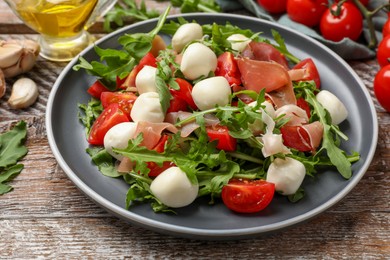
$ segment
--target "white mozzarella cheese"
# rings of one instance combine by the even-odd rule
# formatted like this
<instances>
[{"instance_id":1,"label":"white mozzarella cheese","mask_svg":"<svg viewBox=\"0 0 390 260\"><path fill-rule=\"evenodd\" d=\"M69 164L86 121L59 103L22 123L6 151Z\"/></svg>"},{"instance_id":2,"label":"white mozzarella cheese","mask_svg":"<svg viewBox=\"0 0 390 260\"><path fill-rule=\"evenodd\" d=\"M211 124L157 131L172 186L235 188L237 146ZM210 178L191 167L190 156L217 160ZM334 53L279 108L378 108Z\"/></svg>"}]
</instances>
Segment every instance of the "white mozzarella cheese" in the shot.
<instances>
[{"instance_id":1,"label":"white mozzarella cheese","mask_svg":"<svg viewBox=\"0 0 390 260\"><path fill-rule=\"evenodd\" d=\"M229 96L231 93L231 88L228 82L225 78L221 76L216 76L218 77L213 77L202 80L197 83L193 86L192 95L194 101L197 106L200 110L205 110L213 108L217 105L222 106L226 106L229 102Z\"/></svg>"},{"instance_id":2,"label":"white mozzarella cheese","mask_svg":"<svg viewBox=\"0 0 390 260\"><path fill-rule=\"evenodd\" d=\"M348 112L346 108L342 102L332 93L326 90L321 90L316 96L318 102L329 112L332 119L332 124L338 125L348 117Z\"/></svg>"},{"instance_id":3,"label":"white mozzarella cheese","mask_svg":"<svg viewBox=\"0 0 390 260\"><path fill-rule=\"evenodd\" d=\"M180 66L180 69L185 77L190 80L194 80L202 76L208 76L209 73L215 71L217 66L217 57L215 53L208 47L201 43L191 43L185 50L183 54Z\"/></svg>"},{"instance_id":4,"label":"white mozzarella cheese","mask_svg":"<svg viewBox=\"0 0 390 260\"><path fill-rule=\"evenodd\" d=\"M230 42L231 42L231 46L233 50L240 52L242 52L247 46L251 41L251 39L250 39L244 35L240 34L233 34L226 39Z\"/></svg>"},{"instance_id":5,"label":"white mozzarella cheese","mask_svg":"<svg viewBox=\"0 0 390 260\"><path fill-rule=\"evenodd\" d=\"M287 157L284 159L276 158L270 165L267 172L267 176L266 181L270 182L275 184L275 190L282 193L284 195L291 195L295 193L303 182L306 172L304 165L300 161Z\"/></svg>"},{"instance_id":6,"label":"white mozzarella cheese","mask_svg":"<svg viewBox=\"0 0 390 260\"><path fill-rule=\"evenodd\" d=\"M192 203L196 198L198 193L199 187L197 184L192 184L185 173L178 167L170 167L155 178L150 186L152 193L164 204L170 207L174 208L183 207L188 205Z\"/></svg>"},{"instance_id":7,"label":"white mozzarella cheese","mask_svg":"<svg viewBox=\"0 0 390 260\"><path fill-rule=\"evenodd\" d=\"M201 26L199 24L195 23L188 23L180 26L173 36L172 39L172 46L175 51L179 53L181 52L186 45L192 41L202 39L203 35L203 31Z\"/></svg>"},{"instance_id":8,"label":"white mozzarella cheese","mask_svg":"<svg viewBox=\"0 0 390 260\"><path fill-rule=\"evenodd\" d=\"M135 101L130 114L131 117L134 122L147 121L154 123L160 123L164 121L165 116L162 109L158 92L147 92L140 95Z\"/></svg>"},{"instance_id":9,"label":"white mozzarella cheese","mask_svg":"<svg viewBox=\"0 0 390 260\"><path fill-rule=\"evenodd\" d=\"M136 127L137 129L137 124L133 122L123 122L125 123L120 123L110 128L104 137L104 146L107 152L111 155L118 160L122 160L123 156L114 152L112 148L125 149L128 145L128 141L133 138L135 137Z\"/></svg>"},{"instance_id":10,"label":"white mozzarella cheese","mask_svg":"<svg viewBox=\"0 0 390 260\"><path fill-rule=\"evenodd\" d=\"M156 76L157 68L150 66L145 65L140 71L139 71L136 77L135 82L136 87L140 95L141 94L148 92L157 92L156 83Z\"/></svg>"}]
</instances>

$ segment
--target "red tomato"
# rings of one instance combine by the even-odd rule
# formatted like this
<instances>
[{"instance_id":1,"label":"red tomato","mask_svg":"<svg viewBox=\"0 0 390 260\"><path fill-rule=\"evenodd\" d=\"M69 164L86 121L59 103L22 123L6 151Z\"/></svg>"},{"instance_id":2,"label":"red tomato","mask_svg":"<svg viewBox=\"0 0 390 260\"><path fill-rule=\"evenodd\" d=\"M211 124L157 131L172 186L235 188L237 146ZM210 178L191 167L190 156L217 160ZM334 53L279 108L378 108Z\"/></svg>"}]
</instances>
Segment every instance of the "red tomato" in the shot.
<instances>
[{"instance_id":1,"label":"red tomato","mask_svg":"<svg viewBox=\"0 0 390 260\"><path fill-rule=\"evenodd\" d=\"M257 0L257 3L267 11L272 14L277 14L284 13L286 10L286 6L287 0Z\"/></svg>"},{"instance_id":2,"label":"red tomato","mask_svg":"<svg viewBox=\"0 0 390 260\"><path fill-rule=\"evenodd\" d=\"M138 73L144 66L148 66L157 67L156 60L156 58L149 52L141 59L138 65L136 65L127 77L123 84L121 85L121 89L125 89L128 87L135 87L135 80Z\"/></svg>"},{"instance_id":3,"label":"red tomato","mask_svg":"<svg viewBox=\"0 0 390 260\"><path fill-rule=\"evenodd\" d=\"M376 97L378 101L381 105L386 111L390 112L390 65L385 65L387 66L382 67L379 71L375 77L374 82L374 92Z\"/></svg>"},{"instance_id":4,"label":"red tomato","mask_svg":"<svg viewBox=\"0 0 390 260\"><path fill-rule=\"evenodd\" d=\"M294 66L293 69L305 69L305 75L308 75L302 80L312 80L315 82L317 89L320 89L321 82L320 81L320 76L316 66L314 62L311 58L308 58L303 60Z\"/></svg>"},{"instance_id":5,"label":"red tomato","mask_svg":"<svg viewBox=\"0 0 390 260\"><path fill-rule=\"evenodd\" d=\"M300 126L282 126L280 130L281 132L284 144L288 147L296 149L299 151L304 152L312 151L313 149L310 144L310 138L307 132Z\"/></svg>"},{"instance_id":6,"label":"red tomato","mask_svg":"<svg viewBox=\"0 0 390 260\"><path fill-rule=\"evenodd\" d=\"M241 75L236 61L232 52L225 52L218 57L217 67L215 73L216 76L221 76L225 77L231 87L232 86L241 85Z\"/></svg>"},{"instance_id":7,"label":"red tomato","mask_svg":"<svg viewBox=\"0 0 390 260\"><path fill-rule=\"evenodd\" d=\"M165 162L164 162L162 166L157 165L156 163L152 162L147 163L150 170L149 174L147 175L150 177L155 177L159 175L160 173L173 166L175 166L176 165L172 162L169 161ZM165 145L169 137L169 136L164 134L156 145L153 149L159 153L160 153L164 152L165 148Z\"/></svg>"},{"instance_id":8,"label":"red tomato","mask_svg":"<svg viewBox=\"0 0 390 260\"><path fill-rule=\"evenodd\" d=\"M176 96L172 94L172 90L170 90L173 97L170 101L170 104L168 108L167 113L173 112L184 111L188 111L187 105L186 101L177 96Z\"/></svg>"},{"instance_id":9,"label":"red tomato","mask_svg":"<svg viewBox=\"0 0 390 260\"><path fill-rule=\"evenodd\" d=\"M390 56L390 35L389 35L382 39L378 46L377 53L377 59L380 66L383 67L389 64L390 64L389 60Z\"/></svg>"},{"instance_id":10,"label":"red tomato","mask_svg":"<svg viewBox=\"0 0 390 260\"><path fill-rule=\"evenodd\" d=\"M113 103L118 103L119 107L128 117L130 120L130 113L135 101L137 97L134 93L130 92L109 92L105 91L107 92L102 92L101 96L101 100L103 108L105 108L109 106L109 105Z\"/></svg>"},{"instance_id":11,"label":"red tomato","mask_svg":"<svg viewBox=\"0 0 390 260\"><path fill-rule=\"evenodd\" d=\"M117 124L124 122L129 122L129 119L119 107L118 103L113 103L103 110L103 111L95 121L92 126L91 131L88 138L88 142L93 145L103 145L104 136L110 128Z\"/></svg>"},{"instance_id":12,"label":"red tomato","mask_svg":"<svg viewBox=\"0 0 390 260\"><path fill-rule=\"evenodd\" d=\"M220 150L229 151L235 151L236 149L237 142L235 138L231 137L228 132L228 128L225 126L216 125L218 126L215 126L207 127L206 131L208 136L211 142L212 141L217 140L217 144L216 148Z\"/></svg>"},{"instance_id":13,"label":"red tomato","mask_svg":"<svg viewBox=\"0 0 390 260\"><path fill-rule=\"evenodd\" d=\"M95 98L100 99L101 93L108 90L101 82L97 80L97 81L92 84L88 89L87 91L91 96Z\"/></svg>"},{"instance_id":14,"label":"red tomato","mask_svg":"<svg viewBox=\"0 0 390 260\"><path fill-rule=\"evenodd\" d=\"M345 3L341 5L340 15L334 16L330 10L330 9L327 9L322 16L320 23L320 30L323 37L329 40L337 42L342 40L344 38L349 38L355 41L359 38L363 28L363 19L362 15L360 11L354 4L349 3ZM334 4L330 7L333 12L337 10L337 4Z\"/></svg>"},{"instance_id":15,"label":"red tomato","mask_svg":"<svg viewBox=\"0 0 390 260\"><path fill-rule=\"evenodd\" d=\"M264 180L255 180L235 179L231 179L228 184L223 187L222 190L221 196L224 203L228 208L236 212L243 213L253 213L258 212L262 210L269 205L273 198L275 191L275 185Z\"/></svg>"},{"instance_id":16,"label":"red tomato","mask_svg":"<svg viewBox=\"0 0 390 260\"><path fill-rule=\"evenodd\" d=\"M310 107L308 103L304 98L301 97L297 99L297 106L303 109L306 113L309 119L310 119L311 115L311 111Z\"/></svg>"},{"instance_id":17,"label":"red tomato","mask_svg":"<svg viewBox=\"0 0 390 260\"><path fill-rule=\"evenodd\" d=\"M172 95L174 98L178 98L185 101L193 110L197 110L197 107L192 97L192 86L189 82L184 79L178 78L175 79L175 81L179 84L179 88L181 89L177 90L171 89L170 91Z\"/></svg>"},{"instance_id":18,"label":"red tomato","mask_svg":"<svg viewBox=\"0 0 390 260\"><path fill-rule=\"evenodd\" d=\"M388 15L389 17L385 23L382 29L382 35L384 39L387 35L390 35L390 11Z\"/></svg>"},{"instance_id":19,"label":"red tomato","mask_svg":"<svg viewBox=\"0 0 390 260\"><path fill-rule=\"evenodd\" d=\"M294 21L305 25L309 27L313 27L319 24L322 15L327 9L328 0L287 0L287 13L290 19Z\"/></svg>"}]
</instances>

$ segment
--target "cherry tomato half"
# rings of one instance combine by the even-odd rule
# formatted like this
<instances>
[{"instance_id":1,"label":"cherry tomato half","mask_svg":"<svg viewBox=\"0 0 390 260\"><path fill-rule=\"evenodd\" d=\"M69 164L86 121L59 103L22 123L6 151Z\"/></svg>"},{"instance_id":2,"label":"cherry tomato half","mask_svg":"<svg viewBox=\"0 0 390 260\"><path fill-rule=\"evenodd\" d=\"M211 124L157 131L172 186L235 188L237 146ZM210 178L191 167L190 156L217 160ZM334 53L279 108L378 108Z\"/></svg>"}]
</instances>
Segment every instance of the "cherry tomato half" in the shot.
<instances>
[{"instance_id":1,"label":"cherry tomato half","mask_svg":"<svg viewBox=\"0 0 390 260\"><path fill-rule=\"evenodd\" d=\"M338 8L337 4L333 4L330 9L327 9L322 16L320 23L320 29L322 36L326 39L337 42L342 40L344 38L349 38L355 41L359 38L363 28L363 19L362 15L360 11L354 4L346 2L347 3L342 4L339 15L335 16L332 12L335 12Z\"/></svg>"},{"instance_id":2,"label":"cherry tomato half","mask_svg":"<svg viewBox=\"0 0 390 260\"><path fill-rule=\"evenodd\" d=\"M262 7L268 12L272 14L278 14L283 13L287 10L286 9L287 0L257 0L257 3Z\"/></svg>"},{"instance_id":3,"label":"cherry tomato half","mask_svg":"<svg viewBox=\"0 0 390 260\"><path fill-rule=\"evenodd\" d=\"M211 126L206 128L207 134L211 142L212 141L217 140L217 144L216 148L220 150L229 151L235 151L236 149L237 143L236 139L229 135L228 128L225 126L215 125L217 126Z\"/></svg>"},{"instance_id":4,"label":"cherry tomato half","mask_svg":"<svg viewBox=\"0 0 390 260\"><path fill-rule=\"evenodd\" d=\"M148 162L147 164L150 171L148 175L150 177L155 177L159 175L160 173L173 166L175 166L175 164L173 162L167 161L160 166L153 162ZM164 134L163 134L161 138L154 148L152 149L159 153L163 153L165 149L165 145L169 137L168 135Z\"/></svg>"},{"instance_id":5,"label":"cherry tomato half","mask_svg":"<svg viewBox=\"0 0 390 260\"><path fill-rule=\"evenodd\" d=\"M217 60L217 67L215 73L216 76L221 76L225 77L227 81L228 81L230 86L241 85L241 74L238 68L238 66L233 54L233 53L229 52L225 52L219 56Z\"/></svg>"},{"instance_id":6,"label":"cherry tomato half","mask_svg":"<svg viewBox=\"0 0 390 260\"><path fill-rule=\"evenodd\" d=\"M305 25L309 27L313 27L319 24L322 15L327 9L328 0L287 0L287 13L291 20Z\"/></svg>"},{"instance_id":7,"label":"cherry tomato half","mask_svg":"<svg viewBox=\"0 0 390 260\"><path fill-rule=\"evenodd\" d=\"M228 184L223 187L222 190L221 196L224 203L230 210L241 213L253 213L258 212L262 210L268 206L272 200L275 192L275 186L273 183L267 182L264 180L255 180L235 179L231 179Z\"/></svg>"},{"instance_id":8,"label":"cherry tomato half","mask_svg":"<svg viewBox=\"0 0 390 260\"><path fill-rule=\"evenodd\" d=\"M128 87L135 87L135 80L138 73L144 66L149 66L156 67L156 59L153 55L153 54L149 52L140 60L139 64L134 67L120 87L121 89L125 89Z\"/></svg>"},{"instance_id":9,"label":"cherry tomato half","mask_svg":"<svg viewBox=\"0 0 390 260\"><path fill-rule=\"evenodd\" d=\"M118 103L119 107L128 117L130 120L130 113L135 101L137 97L134 93L130 92L110 92L106 91L101 93L101 100L103 108L105 108L109 106L109 105L113 103Z\"/></svg>"},{"instance_id":10,"label":"cherry tomato half","mask_svg":"<svg viewBox=\"0 0 390 260\"><path fill-rule=\"evenodd\" d=\"M128 118L123 111L119 108L119 104L113 103L103 110L103 111L95 121L92 126L88 139L88 142L93 145L103 145L104 137L108 130L115 125L124 122L129 122Z\"/></svg>"},{"instance_id":11,"label":"cherry tomato half","mask_svg":"<svg viewBox=\"0 0 390 260\"><path fill-rule=\"evenodd\" d=\"M375 77L374 82L374 92L376 97L378 101L381 105L386 111L390 112L390 64L381 68Z\"/></svg>"},{"instance_id":12,"label":"cherry tomato half","mask_svg":"<svg viewBox=\"0 0 390 260\"><path fill-rule=\"evenodd\" d=\"M95 98L100 99L101 93L109 90L101 83L101 82L97 80L89 87L87 91L91 96Z\"/></svg>"},{"instance_id":13,"label":"cherry tomato half","mask_svg":"<svg viewBox=\"0 0 390 260\"><path fill-rule=\"evenodd\" d=\"M380 66L383 67L389 64L390 64L390 60L389 62L390 56L390 35L389 35L382 39L378 46L377 53L377 60Z\"/></svg>"},{"instance_id":14,"label":"cherry tomato half","mask_svg":"<svg viewBox=\"0 0 390 260\"><path fill-rule=\"evenodd\" d=\"M321 84L320 77L319 73L316 66L314 62L311 58L308 58L301 61L292 68L295 69L305 69L305 75L308 75L302 80L312 80L315 82L317 89L320 89Z\"/></svg>"},{"instance_id":15,"label":"cherry tomato half","mask_svg":"<svg viewBox=\"0 0 390 260\"><path fill-rule=\"evenodd\" d=\"M179 90L171 89L170 90L171 93L174 98L177 98L185 101L188 106L189 106L194 110L198 109L192 97L192 86L189 82L184 79L178 78L175 79L175 80L178 84L180 89Z\"/></svg>"}]
</instances>

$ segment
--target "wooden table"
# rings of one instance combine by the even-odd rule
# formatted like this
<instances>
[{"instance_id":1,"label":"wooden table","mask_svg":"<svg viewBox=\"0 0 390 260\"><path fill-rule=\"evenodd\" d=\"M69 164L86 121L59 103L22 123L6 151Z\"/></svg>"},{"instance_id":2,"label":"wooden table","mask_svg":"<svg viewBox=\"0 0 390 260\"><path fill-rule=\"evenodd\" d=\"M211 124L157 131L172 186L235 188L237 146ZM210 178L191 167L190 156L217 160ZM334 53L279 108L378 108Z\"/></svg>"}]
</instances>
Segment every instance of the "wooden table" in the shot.
<instances>
[{"instance_id":1,"label":"wooden table","mask_svg":"<svg viewBox=\"0 0 390 260\"><path fill-rule=\"evenodd\" d=\"M374 96L372 86L373 79L379 68L376 60L355 61L349 63L364 82L375 104L378 113L379 129L379 137L376 155L364 177L351 193L335 206L308 222L283 232L257 238L237 241L201 241L178 238L159 234L132 225L111 215L96 205L77 189L58 165L49 147L45 129L45 108L48 96L54 82L66 63L55 63L39 58L34 69L24 75L35 80L39 86L40 95L36 104L26 110L11 110L6 101L10 94L10 87L0 102L0 132L6 131L16 122L23 119L28 122L28 154L21 162L26 166L21 174L11 183L14 188L12 192L0 197L0 259L63 258L85 259L128 258L191 258L195 259L202 258L260 259L264 258L297 259L339 259L343 258L380 259L390 258L389 202L390 198L390 115L381 108ZM21 39L27 38L36 39L36 35L13 15L4 2L0 2L0 39L16 38ZM97 33L102 26L98 24L94 28ZM15 78L7 80L9 86L14 82Z\"/></svg>"}]
</instances>

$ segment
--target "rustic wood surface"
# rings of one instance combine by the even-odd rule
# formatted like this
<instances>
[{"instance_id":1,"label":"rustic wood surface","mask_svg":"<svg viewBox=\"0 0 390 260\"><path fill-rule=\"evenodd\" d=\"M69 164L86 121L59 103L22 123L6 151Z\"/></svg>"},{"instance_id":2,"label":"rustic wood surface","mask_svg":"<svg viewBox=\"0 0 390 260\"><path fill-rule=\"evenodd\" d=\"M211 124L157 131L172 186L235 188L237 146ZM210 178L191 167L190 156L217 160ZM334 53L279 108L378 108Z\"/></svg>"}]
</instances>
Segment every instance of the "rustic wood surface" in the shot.
<instances>
[{"instance_id":1,"label":"rustic wood surface","mask_svg":"<svg viewBox=\"0 0 390 260\"><path fill-rule=\"evenodd\" d=\"M39 58L34 69L24 75L35 80L39 86L39 99L32 107L22 110L11 110L6 101L11 93L9 88L0 102L0 133L9 129L18 121L23 119L28 122L28 134L27 145L30 153L21 161L26 167L11 184L15 190L0 197L0 259L29 259L42 258L59 259L63 258L78 259L113 259L168 258L203 259L210 258L225 259L390 259L389 201L390 197L390 115L379 106L372 89L373 78L379 68L376 60L355 61L349 63L362 79L370 93L378 112L379 136L376 154L366 174L357 186L340 203L308 222L283 232L251 239L236 241L203 241L177 238L152 232L132 225L111 215L96 205L77 189L58 165L49 147L45 129L45 108L48 96L54 82L66 63L55 63ZM0 39L16 38L21 39L27 38L36 39L34 32L24 26L2 0L0 4ZM17 79L6 80L9 86ZM101 24L94 27L101 28Z\"/></svg>"}]
</instances>

